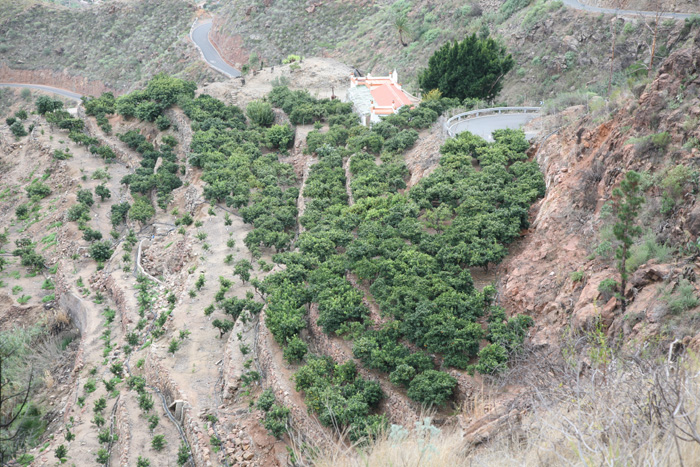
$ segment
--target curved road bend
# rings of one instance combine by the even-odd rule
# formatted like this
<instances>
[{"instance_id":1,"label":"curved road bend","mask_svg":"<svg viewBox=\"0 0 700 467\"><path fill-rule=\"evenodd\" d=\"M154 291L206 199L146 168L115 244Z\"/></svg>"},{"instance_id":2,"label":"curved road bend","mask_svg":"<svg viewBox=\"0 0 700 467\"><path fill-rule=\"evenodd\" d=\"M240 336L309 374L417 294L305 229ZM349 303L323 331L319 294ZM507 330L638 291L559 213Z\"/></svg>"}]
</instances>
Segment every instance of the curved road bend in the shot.
<instances>
[{"instance_id":1,"label":"curved road bend","mask_svg":"<svg viewBox=\"0 0 700 467\"><path fill-rule=\"evenodd\" d=\"M657 13L649 11L629 10L596 7L583 4L578 0L562 0L565 5L572 8L585 11L597 13L614 14L622 16L634 16L655 17ZM695 14L685 13L663 12L660 16L661 18L678 19L684 19L692 17ZM700 11L698 11L695 15L700 15Z\"/></svg>"},{"instance_id":2,"label":"curved road bend","mask_svg":"<svg viewBox=\"0 0 700 467\"><path fill-rule=\"evenodd\" d=\"M213 68L229 77L237 77L241 76L241 72L226 63L209 39L209 33L212 27L212 21L207 21L195 26L191 31L190 36L193 41L200 51L206 63Z\"/></svg>"},{"instance_id":3,"label":"curved road bend","mask_svg":"<svg viewBox=\"0 0 700 467\"><path fill-rule=\"evenodd\" d=\"M57 94L64 97L80 102L82 95L80 94L63 89L47 86L35 84L9 83L0 83L0 87L21 88L28 88L41 90Z\"/></svg>"},{"instance_id":4,"label":"curved road bend","mask_svg":"<svg viewBox=\"0 0 700 467\"><path fill-rule=\"evenodd\" d=\"M534 113L523 113L517 114L498 114L473 118L461 121L452 126L452 130L457 134L464 131L468 131L489 141L493 141L492 132L498 129L518 129L539 115ZM526 136L531 137L535 135L528 132Z\"/></svg>"}]
</instances>

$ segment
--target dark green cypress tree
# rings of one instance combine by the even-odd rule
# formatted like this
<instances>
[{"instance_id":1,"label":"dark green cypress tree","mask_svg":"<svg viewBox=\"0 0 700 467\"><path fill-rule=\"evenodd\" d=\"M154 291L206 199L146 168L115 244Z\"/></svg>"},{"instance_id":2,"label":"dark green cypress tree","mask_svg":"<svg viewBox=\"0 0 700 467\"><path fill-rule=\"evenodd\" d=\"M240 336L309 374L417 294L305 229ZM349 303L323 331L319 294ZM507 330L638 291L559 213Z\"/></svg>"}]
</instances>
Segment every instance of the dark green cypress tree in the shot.
<instances>
[{"instance_id":1,"label":"dark green cypress tree","mask_svg":"<svg viewBox=\"0 0 700 467\"><path fill-rule=\"evenodd\" d=\"M513 68L515 62L511 55L507 53L505 48L492 38L479 38L475 35L470 35L460 42L448 43L435 52L429 60L428 67L419 73L419 84L425 92L435 89L439 89L445 97L450 97L462 99L469 98L475 98L493 100L502 88L504 76Z\"/></svg>"}]
</instances>

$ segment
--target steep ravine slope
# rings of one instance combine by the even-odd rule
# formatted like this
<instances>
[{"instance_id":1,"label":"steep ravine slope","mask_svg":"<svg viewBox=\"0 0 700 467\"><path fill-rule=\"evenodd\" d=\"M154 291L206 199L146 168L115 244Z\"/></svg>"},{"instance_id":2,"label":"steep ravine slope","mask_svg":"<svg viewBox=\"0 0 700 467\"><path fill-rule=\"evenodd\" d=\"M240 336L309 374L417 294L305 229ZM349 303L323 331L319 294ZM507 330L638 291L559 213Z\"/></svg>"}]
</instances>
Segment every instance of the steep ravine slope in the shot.
<instances>
[{"instance_id":1,"label":"steep ravine slope","mask_svg":"<svg viewBox=\"0 0 700 467\"><path fill-rule=\"evenodd\" d=\"M525 312L536 318L531 340L537 344L555 345L562 330L570 324L577 329L590 329L599 314L609 336L619 336L622 342L638 345L648 337L658 335L663 342L679 338L698 346L698 328L693 316L696 309L674 309L673 300L680 291L679 286L690 284L696 295L697 243L700 224L700 206L696 204L700 102L700 36L696 36L693 47L676 52L663 62L655 79L610 115L585 113L585 108L571 108L563 119L569 121L538 141L537 158L548 185L547 195L535 208L535 221L514 255L501 266L500 301L511 312ZM636 242L632 259L638 267L632 274L625 295L630 302L625 314L621 314L620 301L598 290L604 279L619 280L610 232L615 219L610 209L612 192L629 169L643 173L644 206L638 222L646 232Z\"/></svg>"}]
</instances>

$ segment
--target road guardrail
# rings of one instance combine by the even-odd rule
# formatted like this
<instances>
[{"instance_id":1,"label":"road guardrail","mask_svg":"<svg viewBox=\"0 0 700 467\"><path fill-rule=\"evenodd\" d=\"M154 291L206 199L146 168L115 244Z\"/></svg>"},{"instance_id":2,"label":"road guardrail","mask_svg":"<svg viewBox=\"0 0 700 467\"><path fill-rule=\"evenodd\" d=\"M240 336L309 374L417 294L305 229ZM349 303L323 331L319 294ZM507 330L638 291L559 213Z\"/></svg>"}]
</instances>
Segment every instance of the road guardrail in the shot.
<instances>
[{"instance_id":1,"label":"road guardrail","mask_svg":"<svg viewBox=\"0 0 700 467\"><path fill-rule=\"evenodd\" d=\"M465 120L481 117L500 114L511 114L515 113L528 114L539 114L541 109L540 107L494 107L496 108L479 109L458 114L447 120L444 125L444 129L449 137L454 137L457 133L454 132L453 127L457 124Z\"/></svg>"}]
</instances>

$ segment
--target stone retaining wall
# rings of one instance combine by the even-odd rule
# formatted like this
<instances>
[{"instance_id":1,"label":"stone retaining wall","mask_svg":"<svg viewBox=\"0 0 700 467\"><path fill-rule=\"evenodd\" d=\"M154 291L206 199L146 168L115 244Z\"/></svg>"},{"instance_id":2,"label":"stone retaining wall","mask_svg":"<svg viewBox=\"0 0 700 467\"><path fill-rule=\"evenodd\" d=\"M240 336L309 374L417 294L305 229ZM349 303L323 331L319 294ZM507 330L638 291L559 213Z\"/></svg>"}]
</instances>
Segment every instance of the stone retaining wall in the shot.
<instances>
[{"instance_id":1,"label":"stone retaining wall","mask_svg":"<svg viewBox=\"0 0 700 467\"><path fill-rule=\"evenodd\" d=\"M107 292L114 302L118 312L120 326L123 333L127 333L130 329L129 325L134 322L133 321L130 316L130 311L126 303L126 298L124 290L116 284L116 282L110 274L102 283L101 285L104 289Z\"/></svg>"},{"instance_id":2,"label":"stone retaining wall","mask_svg":"<svg viewBox=\"0 0 700 467\"><path fill-rule=\"evenodd\" d=\"M118 439L116 447L111 454L111 459L117 459L116 453L118 454L119 464L120 467L128 467L130 455L131 437L131 427L127 410L124 401L120 399L116 409L114 427L114 434L116 434Z\"/></svg>"},{"instance_id":3,"label":"stone retaining wall","mask_svg":"<svg viewBox=\"0 0 700 467\"><path fill-rule=\"evenodd\" d=\"M122 147L119 145L112 144L110 140L105 137L104 133L97 124L95 119L86 115L84 107L81 104L78 108L78 115L85 123L85 131L92 137L97 138L101 145L110 147L115 153L117 161L123 163L129 168L140 167L140 162L133 152L126 149L126 146Z\"/></svg>"},{"instance_id":4,"label":"stone retaining wall","mask_svg":"<svg viewBox=\"0 0 700 467\"><path fill-rule=\"evenodd\" d=\"M258 360L263 376L263 385L272 389L278 401L290 409L290 424L300 437L302 441L308 438L312 440L311 446L319 446L332 439L333 434L309 415L305 406L301 406L292 400L290 393L293 389L290 381L286 381L278 367L281 363L275 359L271 350L271 346L277 346L264 322L264 313L261 313L260 324L258 334Z\"/></svg>"},{"instance_id":5,"label":"stone retaining wall","mask_svg":"<svg viewBox=\"0 0 700 467\"><path fill-rule=\"evenodd\" d=\"M149 385L156 387L164 396L168 405L177 400L181 400L185 401L182 410L182 421L181 426L190 445L191 450L191 454L196 466L212 466L211 458L212 454L208 446L208 434L202 430L190 405L186 403L186 399L179 389L174 381L170 379L169 372L151 352L146 360L144 367L146 379Z\"/></svg>"}]
</instances>

